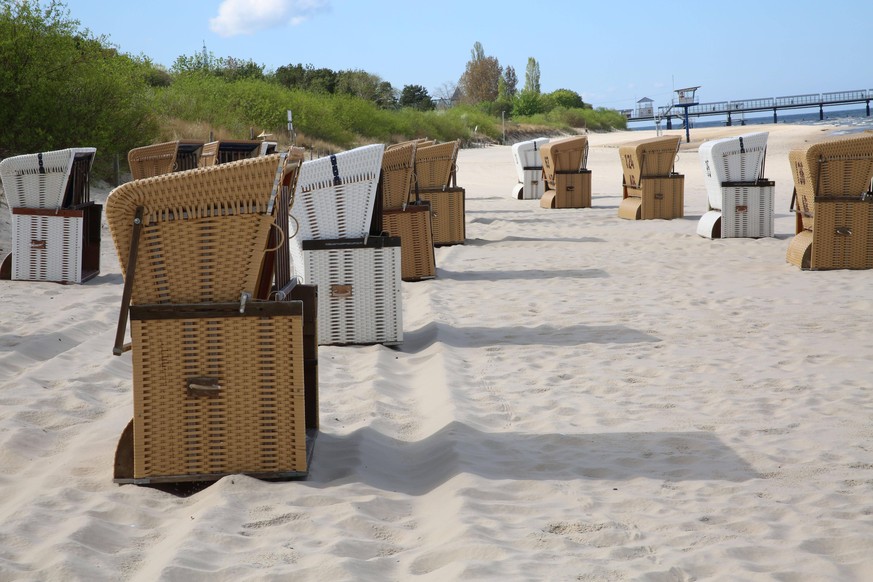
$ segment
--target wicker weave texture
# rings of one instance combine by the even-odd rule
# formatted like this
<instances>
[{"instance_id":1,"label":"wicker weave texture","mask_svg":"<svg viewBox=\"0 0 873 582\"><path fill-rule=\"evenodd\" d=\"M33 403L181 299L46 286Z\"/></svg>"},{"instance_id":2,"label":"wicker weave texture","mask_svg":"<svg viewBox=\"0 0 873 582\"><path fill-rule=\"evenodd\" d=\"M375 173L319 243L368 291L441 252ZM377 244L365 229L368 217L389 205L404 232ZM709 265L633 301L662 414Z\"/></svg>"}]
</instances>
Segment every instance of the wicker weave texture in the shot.
<instances>
[{"instance_id":1,"label":"wicker weave texture","mask_svg":"<svg viewBox=\"0 0 873 582\"><path fill-rule=\"evenodd\" d=\"M433 231L433 245L442 245L463 244L466 238L465 219L465 189L456 187L443 190L420 190L420 198L431 205Z\"/></svg>"},{"instance_id":2,"label":"wicker weave texture","mask_svg":"<svg viewBox=\"0 0 873 582\"><path fill-rule=\"evenodd\" d=\"M417 147L415 157L415 178L419 189L444 189L450 186L451 178L455 169L459 146L459 140Z\"/></svg>"},{"instance_id":3,"label":"wicker weave texture","mask_svg":"<svg viewBox=\"0 0 873 582\"><path fill-rule=\"evenodd\" d=\"M619 151L623 171L624 183L630 187L638 187L642 178L661 177L669 176L672 171L681 140L680 135L649 138L633 142L620 146Z\"/></svg>"},{"instance_id":4,"label":"wicker weave texture","mask_svg":"<svg viewBox=\"0 0 873 582\"><path fill-rule=\"evenodd\" d=\"M814 200L817 196L855 198L870 190L873 173L873 131L833 137L789 152L789 160L797 196L798 208L803 212L810 214L814 212Z\"/></svg>"},{"instance_id":5,"label":"wicker weave texture","mask_svg":"<svg viewBox=\"0 0 873 582\"><path fill-rule=\"evenodd\" d=\"M704 181L712 208L717 208L721 197L721 188L724 182L754 182L762 177L768 137L768 132L757 132L703 142L697 150L703 170Z\"/></svg>"},{"instance_id":6,"label":"wicker weave texture","mask_svg":"<svg viewBox=\"0 0 873 582\"><path fill-rule=\"evenodd\" d=\"M302 334L302 315L266 317L207 317L191 319L156 319L132 321L134 385L134 478L166 476L216 475L234 473L268 473L306 470L306 453ZM204 378L214 379L220 388L215 395L207 396L190 393L186 388L191 382L202 383Z\"/></svg>"},{"instance_id":7,"label":"wicker weave texture","mask_svg":"<svg viewBox=\"0 0 873 582\"><path fill-rule=\"evenodd\" d=\"M59 216L50 210L51 214L37 215L26 214L22 215L13 213L12 279L23 281L48 281L66 283L82 283L82 257L83 215L81 211L68 212L66 216Z\"/></svg>"},{"instance_id":8,"label":"wicker weave texture","mask_svg":"<svg viewBox=\"0 0 873 582\"><path fill-rule=\"evenodd\" d=\"M375 144L357 148L319 159L305 161L300 168L292 214L299 226L298 236L304 240L323 240L347 238L363 238L370 228L384 151L384 144Z\"/></svg>"},{"instance_id":9,"label":"wicker weave texture","mask_svg":"<svg viewBox=\"0 0 873 582\"><path fill-rule=\"evenodd\" d=\"M307 274L310 281L318 286L318 340L320 344L396 344L402 341L401 246L389 246L378 248L364 246L362 240L360 248L344 248L304 250Z\"/></svg>"},{"instance_id":10,"label":"wicker weave texture","mask_svg":"<svg viewBox=\"0 0 873 582\"><path fill-rule=\"evenodd\" d=\"M0 161L0 178L10 208L58 209L81 204L89 201L88 187L89 175L97 149L90 147L81 147L9 157Z\"/></svg>"},{"instance_id":11,"label":"wicker weave texture","mask_svg":"<svg viewBox=\"0 0 873 582\"><path fill-rule=\"evenodd\" d=\"M407 203L412 183L416 151L416 142L410 141L387 148L383 154L381 169L381 183L383 210L398 209Z\"/></svg>"},{"instance_id":12,"label":"wicker weave texture","mask_svg":"<svg viewBox=\"0 0 873 582\"><path fill-rule=\"evenodd\" d=\"M873 269L873 202L856 200L842 202L832 201L817 201L810 269Z\"/></svg>"},{"instance_id":13,"label":"wicker weave texture","mask_svg":"<svg viewBox=\"0 0 873 582\"><path fill-rule=\"evenodd\" d=\"M242 291L254 294L274 217L268 213L281 156L273 155L129 182L111 191L106 204L106 217L114 240L122 271L126 275L134 219L137 207L144 208L143 233L139 244L137 270L132 297L133 304L162 303L217 302L238 300Z\"/></svg>"},{"instance_id":14,"label":"wicker weave texture","mask_svg":"<svg viewBox=\"0 0 873 582\"><path fill-rule=\"evenodd\" d=\"M587 170L579 173L560 173L555 175L554 187L544 193L540 201L540 206L544 208L588 208L592 206L591 195L591 182L592 172Z\"/></svg>"},{"instance_id":15,"label":"wicker weave texture","mask_svg":"<svg viewBox=\"0 0 873 582\"><path fill-rule=\"evenodd\" d=\"M722 201L722 216L721 233L722 238L757 238L774 236L774 185L765 186L728 186L720 188Z\"/></svg>"},{"instance_id":16,"label":"wicker weave texture","mask_svg":"<svg viewBox=\"0 0 873 582\"><path fill-rule=\"evenodd\" d=\"M619 216L623 218L656 219L667 219L680 218L684 216L684 175L674 175L669 177L655 178L643 178L639 188L627 188L627 196L619 206ZM638 208L638 216L630 217L628 211L631 207Z\"/></svg>"},{"instance_id":17,"label":"wicker weave texture","mask_svg":"<svg viewBox=\"0 0 873 582\"><path fill-rule=\"evenodd\" d=\"M791 264L803 269L808 269L814 237L812 231L805 230L796 234L790 241L786 256L786 261Z\"/></svg>"},{"instance_id":18,"label":"wicker weave texture","mask_svg":"<svg viewBox=\"0 0 873 582\"><path fill-rule=\"evenodd\" d=\"M383 226L390 236L399 236L401 240L401 280L406 281L416 281L435 277L436 271L432 219L429 205L410 205L404 210L392 210L383 212Z\"/></svg>"},{"instance_id":19,"label":"wicker weave texture","mask_svg":"<svg viewBox=\"0 0 873 582\"><path fill-rule=\"evenodd\" d=\"M556 173L569 172L578 172L586 169L588 150L589 146L587 136L582 135L553 140L542 146L540 152L542 158L543 174L548 185L554 189Z\"/></svg>"}]
</instances>

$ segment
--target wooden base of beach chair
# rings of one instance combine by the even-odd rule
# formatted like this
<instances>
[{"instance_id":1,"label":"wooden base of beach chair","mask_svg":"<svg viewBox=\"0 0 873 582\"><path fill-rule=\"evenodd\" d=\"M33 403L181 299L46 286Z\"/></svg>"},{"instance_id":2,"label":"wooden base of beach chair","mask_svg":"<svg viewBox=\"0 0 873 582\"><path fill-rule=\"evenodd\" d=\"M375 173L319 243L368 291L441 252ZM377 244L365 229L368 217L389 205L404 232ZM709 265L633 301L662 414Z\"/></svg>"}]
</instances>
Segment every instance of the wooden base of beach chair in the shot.
<instances>
[{"instance_id":1,"label":"wooden base of beach chair","mask_svg":"<svg viewBox=\"0 0 873 582\"><path fill-rule=\"evenodd\" d=\"M424 189L419 192L420 199L429 202L431 206L433 229L433 241L435 246L463 244L466 238L465 232L465 189L457 187L451 187L444 190L438 190Z\"/></svg>"},{"instance_id":2,"label":"wooden base of beach chair","mask_svg":"<svg viewBox=\"0 0 873 582\"><path fill-rule=\"evenodd\" d=\"M263 478L303 477L308 473L307 424L305 397L303 333L303 306L301 301L255 301L246 303L244 313L239 303L177 304L134 306L130 309L134 375L133 470L130 480L120 482L150 483L180 481L208 481L230 474L245 474Z\"/></svg>"},{"instance_id":3,"label":"wooden base of beach chair","mask_svg":"<svg viewBox=\"0 0 873 582\"><path fill-rule=\"evenodd\" d=\"M623 195L624 197L619 206L619 217L632 220L641 219L667 219L680 218L684 216L684 175L675 174L668 177L648 178L642 178L640 187L636 188L625 185Z\"/></svg>"},{"instance_id":4,"label":"wooden base of beach chair","mask_svg":"<svg viewBox=\"0 0 873 582\"><path fill-rule=\"evenodd\" d=\"M591 208L591 170L585 170L580 172L566 173L555 172L555 184L547 184L548 188L540 199L540 206L544 208Z\"/></svg>"},{"instance_id":5,"label":"wooden base of beach chair","mask_svg":"<svg viewBox=\"0 0 873 582\"><path fill-rule=\"evenodd\" d=\"M13 208L13 247L11 263L11 279L19 281L41 281L78 284L86 282L99 274L101 222L102 205L89 202L76 208L58 209Z\"/></svg>"},{"instance_id":6,"label":"wooden base of beach chair","mask_svg":"<svg viewBox=\"0 0 873 582\"><path fill-rule=\"evenodd\" d=\"M843 269L873 269L873 201L843 198L838 200L817 200L814 204L814 228L798 232L789 245L786 257L786 261L803 269L816 270ZM797 220L798 224L809 223L804 216Z\"/></svg>"},{"instance_id":7,"label":"wooden base of beach chair","mask_svg":"<svg viewBox=\"0 0 873 582\"><path fill-rule=\"evenodd\" d=\"M432 220L430 204L424 202L420 204L411 204L402 210L387 210L383 212L383 225L386 232L392 237L397 236L401 239L401 280L411 282L434 278L436 274Z\"/></svg>"},{"instance_id":8,"label":"wooden base of beach chair","mask_svg":"<svg viewBox=\"0 0 873 582\"><path fill-rule=\"evenodd\" d=\"M302 246L307 282L318 287L318 340L321 345L374 344L394 345L402 342L401 241L400 237L369 237L366 241L359 239L319 240L303 241Z\"/></svg>"}]
</instances>

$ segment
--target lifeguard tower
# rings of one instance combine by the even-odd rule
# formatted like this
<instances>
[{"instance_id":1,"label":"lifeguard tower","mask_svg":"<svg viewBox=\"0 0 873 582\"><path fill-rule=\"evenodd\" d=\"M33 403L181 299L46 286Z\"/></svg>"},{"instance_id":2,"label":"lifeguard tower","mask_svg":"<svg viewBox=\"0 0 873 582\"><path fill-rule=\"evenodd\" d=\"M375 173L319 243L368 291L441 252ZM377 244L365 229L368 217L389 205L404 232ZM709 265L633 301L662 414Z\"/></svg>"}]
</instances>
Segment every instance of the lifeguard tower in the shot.
<instances>
[{"instance_id":1,"label":"lifeguard tower","mask_svg":"<svg viewBox=\"0 0 873 582\"><path fill-rule=\"evenodd\" d=\"M653 117L654 111L653 100L647 97L644 97L637 102L636 117Z\"/></svg>"},{"instance_id":2,"label":"lifeguard tower","mask_svg":"<svg viewBox=\"0 0 873 582\"><path fill-rule=\"evenodd\" d=\"M683 110L683 117L686 134L686 143L690 143L690 127L688 113L688 108L698 104L696 93L700 86L681 88L674 91L677 95L673 105L676 107L681 107Z\"/></svg>"}]
</instances>

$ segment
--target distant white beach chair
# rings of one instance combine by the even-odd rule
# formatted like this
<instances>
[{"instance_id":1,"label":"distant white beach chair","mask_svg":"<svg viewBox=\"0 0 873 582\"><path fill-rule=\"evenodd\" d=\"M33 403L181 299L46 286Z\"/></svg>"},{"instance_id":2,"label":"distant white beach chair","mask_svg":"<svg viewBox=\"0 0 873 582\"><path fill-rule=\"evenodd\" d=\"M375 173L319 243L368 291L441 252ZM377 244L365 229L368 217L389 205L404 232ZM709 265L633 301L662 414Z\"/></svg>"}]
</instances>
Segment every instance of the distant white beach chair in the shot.
<instances>
[{"instance_id":1,"label":"distant white beach chair","mask_svg":"<svg viewBox=\"0 0 873 582\"><path fill-rule=\"evenodd\" d=\"M47 281L65 283L82 283L99 274L101 219L102 206L90 201L90 173L96 152L94 147L78 147L60 150L15 156L0 161L0 177L12 215L12 252L3 262L0 272L13 280L26 281Z\"/></svg>"},{"instance_id":2,"label":"distant white beach chair","mask_svg":"<svg viewBox=\"0 0 873 582\"><path fill-rule=\"evenodd\" d=\"M550 141L546 136L530 140L519 142L512 146L512 152L518 177L518 181L513 190L513 197L517 199L540 199L545 189L542 174L542 160L539 149Z\"/></svg>"},{"instance_id":3,"label":"distant white beach chair","mask_svg":"<svg viewBox=\"0 0 873 582\"><path fill-rule=\"evenodd\" d=\"M705 238L754 238L774 236L774 183L764 179L764 171L768 132L757 132L709 141L701 144L698 151L703 170L704 181L707 192L707 211L698 222L697 233Z\"/></svg>"}]
</instances>

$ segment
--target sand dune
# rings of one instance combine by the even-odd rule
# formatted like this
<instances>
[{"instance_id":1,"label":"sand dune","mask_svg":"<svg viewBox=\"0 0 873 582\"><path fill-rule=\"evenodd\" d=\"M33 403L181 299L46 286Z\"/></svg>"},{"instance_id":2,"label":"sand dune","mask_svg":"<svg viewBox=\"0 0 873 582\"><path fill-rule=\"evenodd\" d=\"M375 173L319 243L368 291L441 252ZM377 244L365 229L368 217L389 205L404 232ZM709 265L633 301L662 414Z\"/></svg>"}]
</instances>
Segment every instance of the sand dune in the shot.
<instances>
[{"instance_id":1,"label":"sand dune","mask_svg":"<svg viewBox=\"0 0 873 582\"><path fill-rule=\"evenodd\" d=\"M323 346L320 350L321 430L308 480L274 483L233 475L192 493L112 483L115 442L132 414L130 357L111 354L121 294L121 277L108 230L104 229L101 276L81 286L0 281L0 580L651 580L868 580L873 578L873 426L870 417L873 366L873 271L802 272L784 261L794 227L787 151L835 128L782 125L754 126L770 133L766 175L776 182L776 237L709 241L694 234L707 203L696 147L706 139L750 131L748 127L692 130L692 142L681 147L676 169L686 175L684 219L627 222L616 217L622 190L618 146L654 132L592 134L588 166L593 172L593 209L544 210L536 201L510 198L516 178L508 146L461 151L457 180L467 193L467 244L437 249L437 279L403 285L405 342L397 348Z\"/></svg>"}]
</instances>

